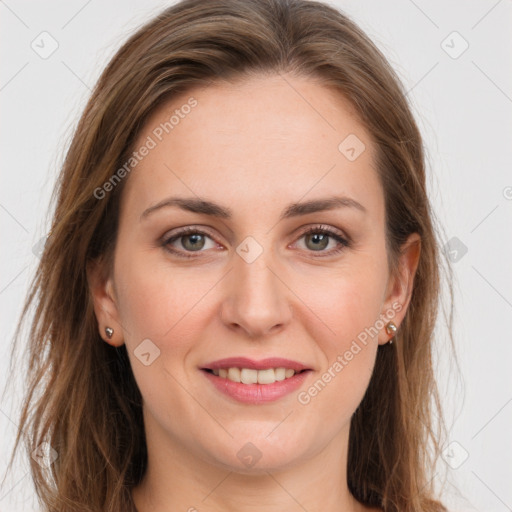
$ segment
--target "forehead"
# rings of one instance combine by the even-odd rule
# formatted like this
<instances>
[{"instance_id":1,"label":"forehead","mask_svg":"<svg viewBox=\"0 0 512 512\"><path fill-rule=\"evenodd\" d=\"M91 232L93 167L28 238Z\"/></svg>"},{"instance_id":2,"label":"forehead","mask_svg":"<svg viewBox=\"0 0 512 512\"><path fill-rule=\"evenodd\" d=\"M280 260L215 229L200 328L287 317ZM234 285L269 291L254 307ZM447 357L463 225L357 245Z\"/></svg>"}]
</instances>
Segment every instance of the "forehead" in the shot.
<instances>
[{"instance_id":1,"label":"forehead","mask_svg":"<svg viewBox=\"0 0 512 512\"><path fill-rule=\"evenodd\" d=\"M151 148L130 173L122 201L140 212L169 195L195 195L220 201L242 211L263 203L270 206L339 193L349 195L381 215L383 206L382 192L374 166L374 146L367 131L357 117L350 103L338 92L310 79L278 75L248 79L234 83L219 82L203 88L196 87L166 102L150 116L138 138L134 150L146 145Z\"/></svg>"}]
</instances>

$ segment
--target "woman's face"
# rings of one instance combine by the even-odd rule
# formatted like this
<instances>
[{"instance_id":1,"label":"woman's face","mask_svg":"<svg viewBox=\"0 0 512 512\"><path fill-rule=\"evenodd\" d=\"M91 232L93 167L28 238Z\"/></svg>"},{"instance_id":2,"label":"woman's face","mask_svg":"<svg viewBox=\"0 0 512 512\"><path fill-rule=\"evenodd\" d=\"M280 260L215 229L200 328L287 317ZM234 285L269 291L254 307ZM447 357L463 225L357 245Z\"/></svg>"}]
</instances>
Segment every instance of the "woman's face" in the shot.
<instances>
[{"instance_id":1,"label":"woman's face","mask_svg":"<svg viewBox=\"0 0 512 512\"><path fill-rule=\"evenodd\" d=\"M390 339L383 326L392 319L398 326L404 315L411 283L402 288L389 275L386 251L384 195L374 166L374 144L346 101L339 94L311 80L287 75L255 78L234 85L224 83L190 91L159 108L149 120L134 147L139 155L123 192L113 274L94 294L96 312L102 332L107 324L115 329L112 344L126 344L134 375L143 397L147 438L164 452L177 453L237 471L257 471L290 466L347 442L350 420L369 384L378 347ZM285 358L309 370L297 376L269 384L235 383L237 371L211 373L217 367L243 368L242 381L282 379L282 371L251 372L250 363L237 361L214 363L225 358L249 358L261 369L263 358ZM414 274L415 259L406 260L405 276ZM269 361L271 368L294 367L292 362Z\"/></svg>"}]
</instances>

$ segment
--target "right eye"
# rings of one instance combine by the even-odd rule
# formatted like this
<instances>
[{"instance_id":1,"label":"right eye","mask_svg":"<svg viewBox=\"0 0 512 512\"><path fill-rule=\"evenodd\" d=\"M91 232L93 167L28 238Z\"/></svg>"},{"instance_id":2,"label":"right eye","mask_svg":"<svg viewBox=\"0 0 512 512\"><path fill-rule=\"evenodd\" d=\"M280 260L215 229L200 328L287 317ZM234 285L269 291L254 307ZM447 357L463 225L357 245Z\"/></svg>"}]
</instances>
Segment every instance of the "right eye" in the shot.
<instances>
[{"instance_id":1,"label":"right eye","mask_svg":"<svg viewBox=\"0 0 512 512\"><path fill-rule=\"evenodd\" d=\"M212 246L205 248L208 249L215 248L216 243L209 234L198 229L197 228L187 227L173 234L172 236L165 238L162 244L168 251L181 257L190 258L195 257L194 255L186 253L203 252L208 238L212 242ZM177 245L181 246L178 249Z\"/></svg>"}]
</instances>

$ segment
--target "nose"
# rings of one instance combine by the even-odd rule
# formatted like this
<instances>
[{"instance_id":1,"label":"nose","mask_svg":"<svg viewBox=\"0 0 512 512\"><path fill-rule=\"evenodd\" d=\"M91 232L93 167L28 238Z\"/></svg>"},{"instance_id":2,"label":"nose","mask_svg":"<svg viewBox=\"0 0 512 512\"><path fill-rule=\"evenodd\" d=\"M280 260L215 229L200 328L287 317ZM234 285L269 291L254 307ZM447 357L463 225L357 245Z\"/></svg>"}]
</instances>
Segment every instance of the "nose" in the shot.
<instances>
[{"instance_id":1,"label":"nose","mask_svg":"<svg viewBox=\"0 0 512 512\"><path fill-rule=\"evenodd\" d=\"M249 263L236 254L234 255L233 266L227 277L225 297L222 304L221 313L222 321L229 329L239 331L249 338L258 338L283 329L290 321L292 314L290 299L290 291L276 266L270 259L265 257L265 251L254 261Z\"/></svg>"}]
</instances>

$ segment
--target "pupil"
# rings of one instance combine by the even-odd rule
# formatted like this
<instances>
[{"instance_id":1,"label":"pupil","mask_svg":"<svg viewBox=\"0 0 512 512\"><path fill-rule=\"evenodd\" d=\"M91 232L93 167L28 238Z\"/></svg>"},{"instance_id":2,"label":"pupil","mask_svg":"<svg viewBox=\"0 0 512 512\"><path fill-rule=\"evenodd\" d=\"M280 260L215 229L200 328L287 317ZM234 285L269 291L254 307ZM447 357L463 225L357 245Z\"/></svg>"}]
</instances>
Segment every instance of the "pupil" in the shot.
<instances>
[{"instance_id":1,"label":"pupil","mask_svg":"<svg viewBox=\"0 0 512 512\"><path fill-rule=\"evenodd\" d=\"M309 235L309 239L314 239L314 243L317 244L317 242L321 242L321 245L317 245L312 248L315 250L319 248L322 249L326 247L328 243L328 235L324 234L320 234L316 233L318 234Z\"/></svg>"},{"instance_id":2,"label":"pupil","mask_svg":"<svg viewBox=\"0 0 512 512\"><path fill-rule=\"evenodd\" d=\"M203 235L197 234L191 234L193 235L188 235L184 238L182 243L185 248L187 249L191 249L193 250L198 248L200 249L204 245L204 240L200 239L204 236ZM201 242L202 241L203 242L202 244L197 242ZM187 242L191 241L192 240L190 244ZM189 245L189 247L186 246Z\"/></svg>"}]
</instances>

